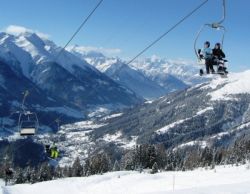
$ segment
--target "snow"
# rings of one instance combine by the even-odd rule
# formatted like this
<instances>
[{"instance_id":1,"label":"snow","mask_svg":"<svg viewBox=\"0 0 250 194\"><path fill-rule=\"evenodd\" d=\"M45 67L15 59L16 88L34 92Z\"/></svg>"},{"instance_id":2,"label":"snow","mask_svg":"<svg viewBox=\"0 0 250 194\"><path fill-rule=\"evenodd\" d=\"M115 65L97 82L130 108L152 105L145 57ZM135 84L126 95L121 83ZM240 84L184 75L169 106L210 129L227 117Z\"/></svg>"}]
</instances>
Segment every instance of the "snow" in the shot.
<instances>
[{"instance_id":1,"label":"snow","mask_svg":"<svg viewBox=\"0 0 250 194\"><path fill-rule=\"evenodd\" d=\"M215 139L213 138L220 139L223 137L223 136L231 134L228 132L222 132L220 133L219 133L213 136L209 137L209 139Z\"/></svg>"},{"instance_id":2,"label":"snow","mask_svg":"<svg viewBox=\"0 0 250 194\"><path fill-rule=\"evenodd\" d=\"M55 112L59 113L72 117L82 119L85 117L83 113L79 111L65 106L66 107L42 107L38 105L35 105L35 108L40 111L49 112Z\"/></svg>"},{"instance_id":3,"label":"snow","mask_svg":"<svg viewBox=\"0 0 250 194\"><path fill-rule=\"evenodd\" d=\"M97 124L92 121L80 121L82 122L77 122L72 124L62 125L60 128L60 130L67 131L67 130L82 129L80 130L87 129L96 129L101 127L105 125L106 124Z\"/></svg>"},{"instance_id":4,"label":"snow","mask_svg":"<svg viewBox=\"0 0 250 194\"><path fill-rule=\"evenodd\" d=\"M136 144L136 139L137 141L138 136L131 136L131 140L124 138L122 138L122 133L119 131L114 134L106 134L103 138L104 141L108 142L112 142L125 149L129 149L133 148Z\"/></svg>"},{"instance_id":5,"label":"snow","mask_svg":"<svg viewBox=\"0 0 250 194\"><path fill-rule=\"evenodd\" d=\"M185 118L187 119L182 119L168 125L161 128L156 131L157 134L160 134L168 132L169 129L173 128L177 125L181 124L186 121L192 119L190 118Z\"/></svg>"},{"instance_id":6,"label":"snow","mask_svg":"<svg viewBox=\"0 0 250 194\"><path fill-rule=\"evenodd\" d=\"M67 70L72 73L74 73L74 69L73 66L77 66L84 70L89 69L94 70L92 71L99 72L95 68L87 63L83 60L79 58L67 51L62 52L59 58L56 57L62 48L55 45L52 41L48 40L48 36L42 33L19 26L11 26L6 29L7 33L3 32L0 35L0 45L1 43L0 51L0 55L3 59L17 63L20 67L23 73L26 77L30 78L31 69L36 65L41 64L45 62L53 61L57 58L57 62Z\"/></svg>"},{"instance_id":7,"label":"snow","mask_svg":"<svg viewBox=\"0 0 250 194\"><path fill-rule=\"evenodd\" d=\"M122 136L122 134L119 130L117 133L110 135L111 134L106 134L103 138L103 140L109 142L113 142L118 140L118 138Z\"/></svg>"},{"instance_id":8,"label":"snow","mask_svg":"<svg viewBox=\"0 0 250 194\"><path fill-rule=\"evenodd\" d=\"M135 147L137 143L138 136L131 136L132 139L131 140L123 141L123 144L125 145L121 145L122 148L127 149L131 149Z\"/></svg>"},{"instance_id":9,"label":"snow","mask_svg":"<svg viewBox=\"0 0 250 194\"><path fill-rule=\"evenodd\" d=\"M102 118L101 121L105 121L110 119L113 118L119 117L123 115L123 113L118 113L110 115L109 115Z\"/></svg>"},{"instance_id":10,"label":"snow","mask_svg":"<svg viewBox=\"0 0 250 194\"><path fill-rule=\"evenodd\" d=\"M0 190L0 194L53 194L66 194L70 193L75 194L133 194L168 194L172 193L179 194L191 194L195 193L204 194L250 194L250 170L246 168L246 166L233 167L229 166L220 166L213 170L209 170L199 169L192 171L165 172L154 174L124 171L107 173L103 175L96 175L88 177L72 178L68 178L56 180L33 184L24 184L4 187L3 185Z\"/></svg>"},{"instance_id":11,"label":"snow","mask_svg":"<svg viewBox=\"0 0 250 194\"><path fill-rule=\"evenodd\" d=\"M191 142L184 143L180 145L175 148L174 149L174 150L185 147L190 146L198 145L199 146L202 148L204 148L209 145L208 144L206 141L189 141Z\"/></svg>"},{"instance_id":12,"label":"snow","mask_svg":"<svg viewBox=\"0 0 250 194\"><path fill-rule=\"evenodd\" d=\"M213 110L213 107L208 107L204 109L197 112L196 115L201 115L208 111Z\"/></svg>"},{"instance_id":13,"label":"snow","mask_svg":"<svg viewBox=\"0 0 250 194\"><path fill-rule=\"evenodd\" d=\"M204 89L209 88L214 89L214 91L208 94L211 96L211 100L213 101L220 100L232 100L236 98L232 96L238 94L250 94L250 78L249 80L250 74L250 70L247 70L247 71L239 73L235 73L229 74L227 79L222 79L220 78L212 80L210 84L203 87Z\"/></svg>"},{"instance_id":14,"label":"snow","mask_svg":"<svg viewBox=\"0 0 250 194\"><path fill-rule=\"evenodd\" d=\"M174 60L163 58L158 57L154 55L150 58L147 58L143 60L137 60L133 62L131 66L132 66L136 69L141 71L149 77L154 78L158 78L162 77L163 78L167 75L171 75L181 80L188 85L192 85L203 82L208 79L198 76L199 68L193 61L189 61L181 59Z\"/></svg>"},{"instance_id":15,"label":"snow","mask_svg":"<svg viewBox=\"0 0 250 194\"><path fill-rule=\"evenodd\" d=\"M236 131L237 130L243 129L250 126L250 122L249 122L247 123L246 123L238 127L237 127Z\"/></svg>"},{"instance_id":16,"label":"snow","mask_svg":"<svg viewBox=\"0 0 250 194\"><path fill-rule=\"evenodd\" d=\"M57 133L59 137L64 137L58 142L57 143L59 148L65 151L65 152L62 158L60 159L59 164L62 166L72 164L75 158L79 156L80 160L85 160L88 155L90 150L95 147L95 143L91 141L90 137L89 136L92 131L97 128L104 126L104 124L97 124L92 121L81 121L83 122L72 123L74 124L69 124L61 126L59 131Z\"/></svg>"},{"instance_id":17,"label":"snow","mask_svg":"<svg viewBox=\"0 0 250 194\"><path fill-rule=\"evenodd\" d=\"M144 102L146 104L152 104L153 102L153 100L149 100Z\"/></svg>"},{"instance_id":18,"label":"snow","mask_svg":"<svg viewBox=\"0 0 250 194\"><path fill-rule=\"evenodd\" d=\"M111 112L116 110L118 109L120 110L125 108L125 106L119 103L114 103L116 104L106 104L99 106L101 105L95 106L88 106L88 114L87 114L89 118L100 118L111 114Z\"/></svg>"}]
</instances>

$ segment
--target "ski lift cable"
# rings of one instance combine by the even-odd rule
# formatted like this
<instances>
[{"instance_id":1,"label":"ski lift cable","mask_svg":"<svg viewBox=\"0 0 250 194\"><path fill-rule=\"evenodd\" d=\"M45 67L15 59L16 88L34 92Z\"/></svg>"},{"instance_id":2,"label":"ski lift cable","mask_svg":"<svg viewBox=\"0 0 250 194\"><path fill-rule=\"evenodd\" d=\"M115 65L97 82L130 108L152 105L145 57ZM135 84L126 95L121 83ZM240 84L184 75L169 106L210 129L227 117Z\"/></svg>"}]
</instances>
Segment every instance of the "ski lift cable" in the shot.
<instances>
[{"instance_id":1,"label":"ski lift cable","mask_svg":"<svg viewBox=\"0 0 250 194\"><path fill-rule=\"evenodd\" d=\"M168 30L155 40L148 46L144 49L137 55L131 60L127 63L125 64L128 65L131 63L138 57L151 47L159 41L165 36L173 30L179 25L192 15L197 11L204 5L209 1L207 0L206 0L203 2L189 13L185 16L178 22L174 25ZM46 126L51 126L55 121L56 123L56 120L60 119L64 116L62 115L60 116L56 119L53 121L48 125ZM123 67L122 65L118 71L119 73ZM69 44L67 43L64 48ZM99 5L102 1L102 0L99 3ZM65 49L60 50L62 51Z\"/></svg>"},{"instance_id":2,"label":"ski lift cable","mask_svg":"<svg viewBox=\"0 0 250 194\"><path fill-rule=\"evenodd\" d=\"M226 17L226 0L223 0L222 4L223 4L222 8L223 6L223 14L222 19L218 22L216 23L221 24L224 22L224 21Z\"/></svg>"},{"instance_id":3,"label":"ski lift cable","mask_svg":"<svg viewBox=\"0 0 250 194\"><path fill-rule=\"evenodd\" d=\"M183 22L191 16L203 6L209 1L207 0L206 0L203 2L194 9L180 20L169 29L156 39L140 52L133 58L127 63L125 64L128 65L131 63L137 58L150 48L155 44L158 42L169 33L172 31Z\"/></svg>"},{"instance_id":4,"label":"ski lift cable","mask_svg":"<svg viewBox=\"0 0 250 194\"><path fill-rule=\"evenodd\" d=\"M100 0L98 3L90 13L84 20L74 33L65 45L56 56L55 58L55 62L56 61L65 49L74 38L79 32L86 23L90 18L99 6L100 6L103 1L104 0Z\"/></svg>"},{"instance_id":5,"label":"ski lift cable","mask_svg":"<svg viewBox=\"0 0 250 194\"><path fill-rule=\"evenodd\" d=\"M24 112L24 104L26 99L29 94L29 90L26 90L24 93L23 99L22 102L21 108Z\"/></svg>"},{"instance_id":6,"label":"ski lift cable","mask_svg":"<svg viewBox=\"0 0 250 194\"><path fill-rule=\"evenodd\" d=\"M56 56L55 58L55 62L56 61L65 49L73 39L79 32L82 28L87 22L93 14L101 4L103 1L104 0L100 0L96 6L94 8L84 20L74 33L69 40ZM33 87L30 91L28 90L25 91L23 99L21 109L22 107L23 112L24 110L24 105L26 97L28 96L31 90L35 89L35 87ZM54 120L53 122L55 122Z\"/></svg>"},{"instance_id":7,"label":"ski lift cable","mask_svg":"<svg viewBox=\"0 0 250 194\"><path fill-rule=\"evenodd\" d=\"M178 22L174 25L168 30L155 40L148 46L144 49L131 60L126 64L128 65L133 62L133 61L147 50L150 48L164 37L169 33L172 31L179 25L192 15L197 11L204 5L209 1L207 0L206 0L203 2L189 13L185 16ZM99 2L87 17L78 28L76 31L65 45L58 54L55 58L55 60L57 60L64 50L69 44L81 29L84 26L91 16L101 4L103 1L104 0L100 0ZM53 121L48 125L46 126L51 126L56 120L61 118L64 116L62 115ZM122 65L119 71L121 70L123 66Z\"/></svg>"}]
</instances>

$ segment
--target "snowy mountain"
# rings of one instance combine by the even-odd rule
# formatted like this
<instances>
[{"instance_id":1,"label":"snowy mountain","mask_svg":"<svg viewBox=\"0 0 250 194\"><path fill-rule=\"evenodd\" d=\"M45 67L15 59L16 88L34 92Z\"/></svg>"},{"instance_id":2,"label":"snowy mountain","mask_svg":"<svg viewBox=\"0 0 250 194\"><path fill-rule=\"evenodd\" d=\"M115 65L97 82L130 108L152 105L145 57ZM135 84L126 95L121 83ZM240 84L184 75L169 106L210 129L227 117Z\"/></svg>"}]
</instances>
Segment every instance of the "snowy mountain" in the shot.
<instances>
[{"instance_id":1,"label":"snowy mountain","mask_svg":"<svg viewBox=\"0 0 250 194\"><path fill-rule=\"evenodd\" d=\"M0 60L0 102L1 132L1 138L7 135L12 135L17 129L17 127L13 128L13 126L17 126L17 116L16 112L21 110L21 105L23 98L24 92L28 90L32 90L26 100L24 105L28 110L33 111L37 113L40 119L41 125L41 131L45 131L45 129L42 129L46 124L51 123L51 131L54 127L55 123L52 124L51 122L62 114L64 115L63 118L65 122L71 122L76 121L85 117L83 113L79 109L75 109L71 108L70 104L66 102L58 100L58 101L46 95L45 92L38 87L22 74L18 74L11 69L9 65L4 62Z\"/></svg>"},{"instance_id":2,"label":"snowy mountain","mask_svg":"<svg viewBox=\"0 0 250 194\"><path fill-rule=\"evenodd\" d=\"M124 149L132 149L137 144L148 144L146 143L158 144L163 143L168 150L183 149L187 147L199 147L203 148L207 147L229 147L233 145L235 141L244 137L246 140L250 140L250 85L249 79L250 71L240 73L230 74L228 78L222 78L217 75L211 75L212 81L203 84L199 84L183 91L174 92L154 101L149 101L143 105L134 108L119 114L115 114L93 121L87 121L69 125L62 126L59 131L57 144L65 150L65 154L60 163L64 165L72 161L77 155L82 160L94 153L98 152L103 149L107 150L118 157L122 154Z\"/></svg>"},{"instance_id":3,"label":"snowy mountain","mask_svg":"<svg viewBox=\"0 0 250 194\"><path fill-rule=\"evenodd\" d=\"M97 175L86 177L76 177L66 178L33 184L19 184L11 186L4 186L4 182L0 180L0 194L50 194L55 193L66 194L70 193L77 194L87 193L96 194L107 194L119 194L123 193L130 194L170 194L174 193L179 194L192 194L196 193L209 194L214 193L241 194L245 194L249 193L250 175L249 170L246 165L243 166L235 167L225 166L219 166L212 170L199 169L192 171L180 171L174 172L168 171L155 174L141 173L134 171L123 171L106 173L102 175Z\"/></svg>"},{"instance_id":4,"label":"snowy mountain","mask_svg":"<svg viewBox=\"0 0 250 194\"><path fill-rule=\"evenodd\" d=\"M0 33L0 57L3 64L8 65L17 76L21 76L35 86L26 88L30 90L31 94L35 88L39 88L45 95L54 100L69 106L74 109L87 111L90 106L90 108L103 106L116 108L130 106L136 104L142 101L133 91L115 82L107 76L99 71L91 65L67 51L63 51L58 58L61 48L57 46L51 41L34 33L27 31L14 35L3 32ZM13 77L7 77L5 81L7 81ZM6 75L1 75L1 78L5 76Z\"/></svg>"},{"instance_id":5,"label":"snowy mountain","mask_svg":"<svg viewBox=\"0 0 250 194\"><path fill-rule=\"evenodd\" d=\"M117 82L129 88L139 95L147 99L154 99L168 93L188 87L189 86L183 83L183 82L172 75L168 74L160 75L155 75L154 79L138 69L134 67L126 65L126 62L118 58L111 58L105 57L102 53L94 51L85 51L85 47L77 46L78 45L67 48L69 51L75 55L86 61L97 68L99 70L104 73ZM158 81L164 79L164 81Z\"/></svg>"},{"instance_id":6,"label":"snowy mountain","mask_svg":"<svg viewBox=\"0 0 250 194\"><path fill-rule=\"evenodd\" d=\"M169 85L169 84L174 86L174 83L177 89L185 87L185 86L182 82L190 86L201 83L208 80L199 76L198 74L200 67L195 65L193 62L191 62L183 60L170 60L162 58L160 58L156 56L152 56L151 58L147 58L143 60L139 60L135 61L131 64L131 66L138 70L142 72L148 77L152 80L156 81L158 84L168 89Z\"/></svg>"},{"instance_id":7,"label":"snowy mountain","mask_svg":"<svg viewBox=\"0 0 250 194\"><path fill-rule=\"evenodd\" d=\"M118 117L108 122L103 126L94 130L92 134L93 139L101 144L104 142L111 143L121 146L120 142L126 140L131 140L136 139L136 143L163 143L169 149L181 148L187 146L226 146L232 145L236 139L245 136L250 138L250 80L249 82L250 71L232 74L227 79L223 79L218 76L213 75L213 80L204 84L200 84L188 89L170 94L157 100L138 107L129 111ZM108 142L106 136L110 137Z\"/></svg>"}]
</instances>

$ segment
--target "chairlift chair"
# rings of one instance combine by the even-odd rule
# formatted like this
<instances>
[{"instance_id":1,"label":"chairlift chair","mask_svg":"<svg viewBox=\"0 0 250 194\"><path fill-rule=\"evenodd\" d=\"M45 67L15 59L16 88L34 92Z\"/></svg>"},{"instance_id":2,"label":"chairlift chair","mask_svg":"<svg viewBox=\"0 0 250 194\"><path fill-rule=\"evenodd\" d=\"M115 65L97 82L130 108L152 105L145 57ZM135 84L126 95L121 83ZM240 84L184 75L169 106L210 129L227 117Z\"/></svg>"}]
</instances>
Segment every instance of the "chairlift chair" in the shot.
<instances>
[{"instance_id":1,"label":"chairlift chair","mask_svg":"<svg viewBox=\"0 0 250 194\"><path fill-rule=\"evenodd\" d=\"M28 136L35 135L35 134L38 129L39 123L38 124L38 119L36 113L35 113L28 111L23 111L25 112L21 112L19 116L18 125L21 137L22 136Z\"/></svg>"},{"instance_id":2,"label":"chairlift chair","mask_svg":"<svg viewBox=\"0 0 250 194\"><path fill-rule=\"evenodd\" d=\"M222 31L222 35L220 45L221 43L221 48L223 48L224 39L226 31L225 27L221 24L224 22L226 15L226 0L222 0L222 4L223 12L222 19L220 21L212 23L213 24L204 24L200 29L198 32L194 42L194 48L195 54L198 60L198 64L201 65L205 65L205 60L201 58L199 53L198 50L197 46L197 42L202 32L207 28L211 28L215 30L220 30ZM223 61L223 63L227 62L228 61Z\"/></svg>"}]
</instances>

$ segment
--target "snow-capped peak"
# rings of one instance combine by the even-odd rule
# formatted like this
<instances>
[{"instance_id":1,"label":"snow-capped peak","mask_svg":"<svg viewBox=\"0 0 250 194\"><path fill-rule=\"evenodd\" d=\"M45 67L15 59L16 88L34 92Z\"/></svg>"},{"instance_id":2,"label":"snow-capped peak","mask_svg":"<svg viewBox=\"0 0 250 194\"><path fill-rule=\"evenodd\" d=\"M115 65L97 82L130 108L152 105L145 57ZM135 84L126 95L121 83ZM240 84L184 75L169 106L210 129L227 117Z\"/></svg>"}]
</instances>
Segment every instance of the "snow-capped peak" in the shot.
<instances>
[{"instance_id":1,"label":"snow-capped peak","mask_svg":"<svg viewBox=\"0 0 250 194\"><path fill-rule=\"evenodd\" d=\"M65 50L62 53L61 50L62 48L58 46L51 41L47 39L41 37L39 33L38 34L34 31L21 27L10 26L6 30L6 32L2 32L0 34L0 45L1 43L0 52L0 57L8 61L14 61L11 63L20 64L19 68L26 77L30 77L30 73L35 65L42 64L48 62L56 62L67 70L72 73L74 70L74 66L78 66L83 69L91 69L97 72L97 70L86 62L86 61L79 58L69 52ZM61 52L60 56L57 57L60 51ZM11 32L11 34L7 33L7 32Z\"/></svg>"},{"instance_id":2,"label":"snow-capped peak","mask_svg":"<svg viewBox=\"0 0 250 194\"><path fill-rule=\"evenodd\" d=\"M102 58L106 57L100 52L95 50L93 50L88 47L87 48L83 46L75 45L71 46L70 46L66 48L68 51L73 53L77 55L78 56L86 58Z\"/></svg>"},{"instance_id":3,"label":"snow-capped peak","mask_svg":"<svg viewBox=\"0 0 250 194\"><path fill-rule=\"evenodd\" d=\"M40 38L44 39L48 39L50 36L47 34L40 32L36 30L31 30L33 29L26 28L22 26L15 25L11 25L9 26L5 29L5 31L6 33L11 34L16 36L28 34L34 33L38 35Z\"/></svg>"},{"instance_id":4,"label":"snow-capped peak","mask_svg":"<svg viewBox=\"0 0 250 194\"><path fill-rule=\"evenodd\" d=\"M141 60L134 61L131 65L136 69L139 70L145 74L153 79L155 79L161 77L166 77L166 75L171 75L181 80L186 84L188 85L192 85L203 82L204 80L198 76L199 68L201 67L195 66L194 62L180 59L176 60L170 60L165 58L161 58L155 55L152 56L152 57Z\"/></svg>"}]
</instances>

